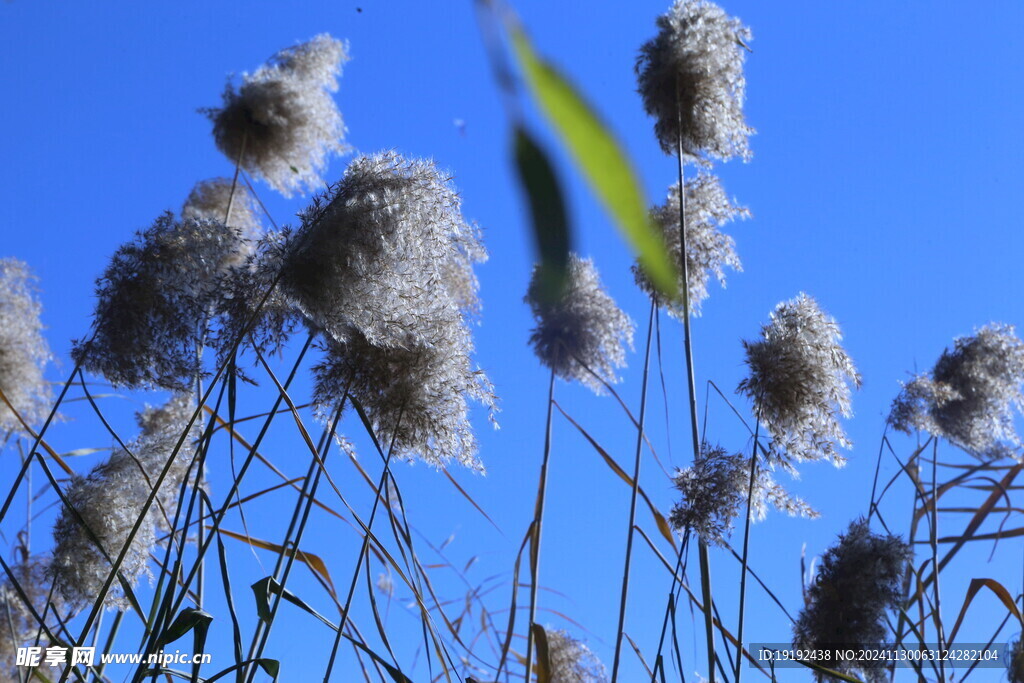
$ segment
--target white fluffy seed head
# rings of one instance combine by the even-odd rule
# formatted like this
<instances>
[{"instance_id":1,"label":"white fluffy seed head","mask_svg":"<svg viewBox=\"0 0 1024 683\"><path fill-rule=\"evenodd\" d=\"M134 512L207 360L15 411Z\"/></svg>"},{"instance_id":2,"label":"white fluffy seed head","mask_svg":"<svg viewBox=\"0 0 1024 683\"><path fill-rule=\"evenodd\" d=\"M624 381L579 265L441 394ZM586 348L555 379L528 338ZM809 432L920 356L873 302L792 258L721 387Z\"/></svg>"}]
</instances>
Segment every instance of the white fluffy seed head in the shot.
<instances>
[{"instance_id":1,"label":"white fluffy seed head","mask_svg":"<svg viewBox=\"0 0 1024 683\"><path fill-rule=\"evenodd\" d=\"M256 199L243 183L234 183L228 178L215 178L198 182L189 195L181 210L181 216L185 219L206 219L220 222L238 230L243 239L255 241L263 231ZM230 216L226 214L230 205Z\"/></svg>"},{"instance_id":2,"label":"white fluffy seed head","mask_svg":"<svg viewBox=\"0 0 1024 683\"><path fill-rule=\"evenodd\" d=\"M682 495L681 501L674 506L669 521L678 532L695 532L705 543L725 547L732 532L735 518L745 514L747 497L750 493L751 518L753 522L761 521L766 517L769 504L788 515L815 518L820 515L799 498L793 496L777 483L763 463L759 463L751 490L750 486L750 458L739 454L731 454L721 447L712 447L705 443L701 450L701 458L693 465L676 473L674 486Z\"/></svg>"},{"instance_id":3,"label":"white fluffy seed head","mask_svg":"<svg viewBox=\"0 0 1024 683\"><path fill-rule=\"evenodd\" d=\"M636 67L639 90L647 113L656 119L655 132L664 153L676 155L681 144L684 160L707 164L713 159L725 160L738 156L746 160L751 156L747 138L755 131L746 124L743 111L746 84L743 69L745 46L752 38L750 30L713 3L703 0L678 0L657 22L659 34L641 47Z\"/></svg>"},{"instance_id":4,"label":"white fluffy seed head","mask_svg":"<svg viewBox=\"0 0 1024 683\"><path fill-rule=\"evenodd\" d=\"M55 545L50 571L56 590L73 606L88 605L98 596L115 560L123 548L161 472L170 460L170 466L119 570L124 579L133 589L142 578L150 576L149 558L156 545L158 530L167 531L174 513L179 489L195 452L196 426L176 454L174 449L195 409L189 397L178 394L160 409L148 408L137 416L142 433L124 449L116 448L110 458L94 467L86 477L74 476L64 495L74 510L63 508L53 530ZM103 604L109 608L127 609L130 605L120 582L115 580Z\"/></svg>"},{"instance_id":5,"label":"white fluffy seed head","mask_svg":"<svg viewBox=\"0 0 1024 683\"><path fill-rule=\"evenodd\" d=\"M993 323L978 330L974 336L955 339L953 350L945 350L930 373L922 374L906 384L894 402L889 417L890 425L909 434L917 428L944 438L982 460L992 460L1008 456L1021 460L1021 441L1014 424L1014 419L1024 405L1024 343L1016 335L1013 326Z\"/></svg>"},{"instance_id":6,"label":"white fluffy seed head","mask_svg":"<svg viewBox=\"0 0 1024 683\"><path fill-rule=\"evenodd\" d=\"M373 344L360 335L352 334L343 343L327 339L324 360L314 368L314 402L322 420L330 421L342 400L349 396L358 401L366 413L382 447L407 460L419 459L440 468L453 459L465 466L482 472L484 468L477 455L477 441L469 418L470 400L484 404L492 413L497 409L493 388L484 373L471 364L472 341L467 330L459 322L449 321L434 326L433 336L412 347L386 347Z\"/></svg>"},{"instance_id":7,"label":"white fluffy seed head","mask_svg":"<svg viewBox=\"0 0 1024 683\"><path fill-rule=\"evenodd\" d=\"M604 683L608 681L607 671L602 663L585 643L572 637L567 631L545 628L550 668L550 680L554 683Z\"/></svg>"},{"instance_id":8,"label":"white fluffy seed head","mask_svg":"<svg viewBox=\"0 0 1024 683\"><path fill-rule=\"evenodd\" d=\"M103 376L114 385L135 388L159 387L178 390L190 385L201 370L196 350L209 336L208 328L221 291L221 286L233 267L242 262L251 246L238 231L214 220L189 218L178 222L169 211L159 218L152 227L137 234L136 239L120 247L97 283L97 303L93 318L94 336L88 340L75 342L72 356L83 368Z\"/></svg>"},{"instance_id":9,"label":"white fluffy seed head","mask_svg":"<svg viewBox=\"0 0 1024 683\"><path fill-rule=\"evenodd\" d=\"M44 378L44 367L52 358L49 347L42 333L43 327L40 318L41 308L33 284L34 278L25 263L13 258L0 259L0 387L14 411L4 401L0 401L0 434L23 429L22 420L29 424L39 421L47 415L50 402L51 391Z\"/></svg>"},{"instance_id":10,"label":"white fluffy seed head","mask_svg":"<svg viewBox=\"0 0 1024 683\"><path fill-rule=\"evenodd\" d=\"M708 282L713 275L723 288L726 282L725 269L743 270L736 251L733 238L719 229L733 220L750 218L750 210L736 205L726 194L717 177L707 173L702 173L685 182L685 198L687 289L691 314L700 315L702 302L709 297ZM671 261L678 269L681 262L680 207L679 184L675 183L669 190L665 204L653 208L650 213L654 224L659 227ZM632 267L637 284L644 291L658 300L659 293L638 263ZM668 312L679 320L684 313L681 297L667 303ZM678 284L680 291L684 285L680 268Z\"/></svg>"},{"instance_id":11,"label":"white fluffy seed head","mask_svg":"<svg viewBox=\"0 0 1024 683\"><path fill-rule=\"evenodd\" d=\"M842 336L837 322L821 310L813 298L801 293L796 298L779 304L771 315L771 323L762 327L761 340L743 341L750 375L741 382L737 390L752 399L758 419L771 437L772 462L794 473L794 462L825 459L840 467L846 460L837 450L837 446L847 448L851 445L838 421L838 416L852 416L851 386L859 387L861 380L852 361L840 344Z\"/></svg>"},{"instance_id":12,"label":"white fluffy seed head","mask_svg":"<svg viewBox=\"0 0 1024 683\"><path fill-rule=\"evenodd\" d=\"M376 346L420 346L427 336L434 336L434 321L477 311L479 305L473 265L487 258L477 228L462 217L460 198L447 177L430 161L404 158L393 151L354 159L341 180L313 202L302 216L302 227L290 237L282 268L281 286L308 318L339 342L355 332Z\"/></svg>"},{"instance_id":13,"label":"white fluffy seed head","mask_svg":"<svg viewBox=\"0 0 1024 683\"><path fill-rule=\"evenodd\" d=\"M898 536L873 533L864 518L852 522L845 534L824 554L815 580L806 592L805 605L793 627L793 643L796 648L828 651L832 657L830 667L844 674L858 674L870 683L880 683L888 680L888 670L883 667L861 667L863 660L843 658L842 652L851 650L878 649L887 639L886 612L899 606L906 564L914 556L911 547ZM834 680L818 674L817 681Z\"/></svg>"},{"instance_id":14,"label":"white fluffy seed head","mask_svg":"<svg viewBox=\"0 0 1024 683\"><path fill-rule=\"evenodd\" d=\"M322 183L321 175L330 153L341 154L349 149L343 140L347 128L331 94L337 90L342 65L349 60L346 44L322 33L309 41L281 51L252 74L245 74L238 90L230 83L223 94L223 107L206 111L214 123L213 134L218 147L229 160L261 178L286 197L303 188L313 189Z\"/></svg>"},{"instance_id":15,"label":"white fluffy seed head","mask_svg":"<svg viewBox=\"0 0 1024 683\"><path fill-rule=\"evenodd\" d=\"M616 304L603 287L593 261L571 253L568 266L566 283L560 297L553 301L545 296L543 274L540 266L535 267L526 298L537 324L530 336L530 342L542 363L565 381L578 381L600 394L603 389L602 382L617 382L616 369L626 366L626 349L633 346L634 322Z\"/></svg>"},{"instance_id":16,"label":"white fluffy seed head","mask_svg":"<svg viewBox=\"0 0 1024 683\"><path fill-rule=\"evenodd\" d=\"M305 211L301 228L284 239L281 246L281 290L325 336L325 359L315 370L315 400L321 417L328 421L348 394L363 406L384 449L393 442L397 457L418 458L439 467L451 459L476 469L482 469L469 419L469 400L481 402L493 411L495 400L489 380L472 362L473 340L466 321L479 307L473 264L486 257L476 227L463 219L458 194L434 164L388 152L353 160L342 179Z\"/></svg>"}]
</instances>

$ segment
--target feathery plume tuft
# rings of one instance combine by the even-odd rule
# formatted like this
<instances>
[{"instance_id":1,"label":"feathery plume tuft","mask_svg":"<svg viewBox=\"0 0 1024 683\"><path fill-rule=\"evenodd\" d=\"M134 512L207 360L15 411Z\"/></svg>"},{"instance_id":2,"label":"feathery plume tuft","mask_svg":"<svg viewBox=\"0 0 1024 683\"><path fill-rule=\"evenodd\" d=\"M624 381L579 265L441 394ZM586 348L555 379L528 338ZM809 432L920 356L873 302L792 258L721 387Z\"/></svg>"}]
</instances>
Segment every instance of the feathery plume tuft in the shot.
<instances>
[{"instance_id":1,"label":"feathery plume tuft","mask_svg":"<svg viewBox=\"0 0 1024 683\"><path fill-rule=\"evenodd\" d=\"M194 405L186 394L177 394L161 408L148 408L137 416L142 434L124 449L117 448L109 459L97 466L85 477L74 476L65 494L74 511L64 508L54 527L55 548L50 570L56 588L70 604L80 606L94 601L100 592L112 565L124 546L162 470L173 457L169 469L119 571L126 582L134 587L142 577L151 576L148 564L150 553L154 549L158 530L168 531L181 484L191 465L199 425L193 425L193 429L177 453L172 453L193 414ZM115 580L105 600L105 607L124 609L130 606L120 583Z\"/></svg>"},{"instance_id":2,"label":"feathery plume tuft","mask_svg":"<svg viewBox=\"0 0 1024 683\"><path fill-rule=\"evenodd\" d=\"M669 521L677 531L693 531L706 543L726 547L726 539L733 532L733 521L745 513L745 506L750 486L750 459L740 454L731 454L721 447L712 447L705 443L701 450L701 458L693 465L676 473L675 486L682 494L682 500L673 507ZM775 482L770 471L759 465L755 477L751 500L751 518L754 522L765 520L768 504L789 515L815 518L820 515L802 500L789 494L783 487Z\"/></svg>"},{"instance_id":3,"label":"feathery plume tuft","mask_svg":"<svg viewBox=\"0 0 1024 683\"><path fill-rule=\"evenodd\" d=\"M246 240L256 240L263 231L255 198L244 184L236 184L232 192L232 180L225 178L215 178L198 182L189 195L181 210L181 216L185 219L206 219L220 222L237 229ZM231 213L227 216L229 204Z\"/></svg>"},{"instance_id":4,"label":"feathery plume tuft","mask_svg":"<svg viewBox=\"0 0 1024 683\"><path fill-rule=\"evenodd\" d=\"M326 193L315 198L302 217L302 227L289 239L282 267L282 288L312 321L340 343L356 332L373 345L392 346L420 345L435 333L434 322L441 318L455 318L478 307L476 278L471 267L486 258L477 229L462 217L460 200L450 181L431 161L407 160L393 151L354 159L341 180Z\"/></svg>"},{"instance_id":5,"label":"feathery plume tuft","mask_svg":"<svg viewBox=\"0 0 1024 683\"><path fill-rule=\"evenodd\" d=\"M51 352L42 332L43 326L40 320L41 306L36 296L32 282L34 278L25 263L13 258L0 259L0 388L15 411L10 410L6 402L0 401L0 434L23 429L17 415L30 424L47 417L51 393L43 374L44 367L51 359Z\"/></svg>"},{"instance_id":6,"label":"feathery plume tuft","mask_svg":"<svg viewBox=\"0 0 1024 683\"><path fill-rule=\"evenodd\" d=\"M169 211L163 215L148 229L138 233L135 240L120 247L97 284L97 303L93 318L94 334L90 340L76 341L71 355L83 368L103 376L114 385L135 388L161 387L178 391L189 385L201 370L197 352L209 335L208 327L220 292L221 284L231 268L242 261L250 246L238 230L209 219L187 219L177 222Z\"/></svg>"},{"instance_id":7,"label":"feathery plume tuft","mask_svg":"<svg viewBox=\"0 0 1024 683\"><path fill-rule=\"evenodd\" d=\"M551 302L544 298L541 266L535 267L525 300L529 303L537 325L531 333L530 342L541 362L567 381L577 380L600 394L603 380L610 383L618 381L615 370L625 366L626 347L632 348L634 324L604 289L593 261L571 253L565 288L558 300Z\"/></svg>"},{"instance_id":8,"label":"feathery plume tuft","mask_svg":"<svg viewBox=\"0 0 1024 683\"><path fill-rule=\"evenodd\" d=\"M471 366L472 341L467 329L455 322L433 325L434 336L410 348L377 346L358 333L350 335L344 343L327 339L325 360L314 368L314 402L321 418L328 422L346 394L359 402L370 420L381 446L386 450L393 444L393 455L412 461L416 456L435 467L442 467L453 458L465 466L482 472L484 467L477 457L477 443L469 418L468 398L478 401L494 413L496 401L491 384L483 373Z\"/></svg>"},{"instance_id":9,"label":"feathery plume tuft","mask_svg":"<svg viewBox=\"0 0 1024 683\"><path fill-rule=\"evenodd\" d=\"M1024 343L1016 335L1013 326L993 323L978 330L974 336L955 339L953 351L945 350L930 373L920 375L904 385L894 402L889 417L889 422L894 428L907 433L919 429L946 439L979 459L987 461L1009 456L1021 460L1021 442L1014 425L1014 416L1024 408Z\"/></svg>"},{"instance_id":10,"label":"feathery plume tuft","mask_svg":"<svg viewBox=\"0 0 1024 683\"><path fill-rule=\"evenodd\" d=\"M326 335L324 361L315 368L315 400L321 417L328 419L347 393L363 406L385 448L393 441L396 455L409 459L417 456L438 467L451 459L480 470L475 438L468 420L469 398L495 410L495 397L487 377L472 364L473 340L465 321L479 308L473 264L485 257L478 230L462 218L459 196L432 162L405 159L392 151L353 160L341 181L317 199L303 215L301 229L281 240L281 291Z\"/></svg>"},{"instance_id":11,"label":"feathery plume tuft","mask_svg":"<svg viewBox=\"0 0 1024 683\"><path fill-rule=\"evenodd\" d=\"M747 138L755 131L745 123L743 108L746 81L743 73L744 51L752 36L750 30L713 3L703 0L677 0L668 12L657 19L659 34L641 47L636 67L638 87L646 112L656 119L655 132L664 153L677 155L681 143L684 160L708 165L711 158L727 160L737 155L745 160L751 157Z\"/></svg>"},{"instance_id":12,"label":"feathery plume tuft","mask_svg":"<svg viewBox=\"0 0 1024 683\"><path fill-rule=\"evenodd\" d=\"M826 459L840 467L846 459L836 451L836 445L849 448L850 444L838 421L837 415L852 416L851 384L859 388L861 381L852 361L840 344L842 336L835 320L823 312L813 298L801 292L796 298L779 304L771 315L771 323L762 327L762 340L743 342L750 375L739 383L738 391L752 399L757 416L772 438L770 450L773 464L777 464L794 473L793 461Z\"/></svg>"},{"instance_id":13,"label":"feathery plume tuft","mask_svg":"<svg viewBox=\"0 0 1024 683\"><path fill-rule=\"evenodd\" d=\"M841 649L873 649L881 647L887 636L885 611L897 608L900 600L900 586L907 563L913 556L910 546L897 536L874 534L863 517L851 523L849 529L823 556L817 577L806 593L806 604L794 626L794 646L803 649L825 650L834 648L829 667L850 676L858 673L871 683L880 683L888 679L887 669L883 667L860 669L860 660L848 661L842 658ZM817 681L830 680L816 673Z\"/></svg>"},{"instance_id":14,"label":"feathery plume tuft","mask_svg":"<svg viewBox=\"0 0 1024 683\"><path fill-rule=\"evenodd\" d=\"M745 219L750 217L749 210L734 204L725 193L718 178L708 173L701 173L685 183L685 209L688 282L686 284L692 315L700 315L701 303L709 296L707 284L712 274L725 287L725 267L741 272L742 268L732 237L721 232L720 227L738 218ZM681 263L681 250L679 206L679 184L675 183L669 190L665 204L651 209L653 223L660 228L671 262L677 264ZM652 297L660 297L659 292L637 263L633 270L638 286ZM668 304L667 311L680 320L683 315L682 297ZM681 291L684 285L680 271L678 285Z\"/></svg>"},{"instance_id":15,"label":"feathery plume tuft","mask_svg":"<svg viewBox=\"0 0 1024 683\"><path fill-rule=\"evenodd\" d=\"M213 133L217 146L226 157L248 171L262 178L272 187L288 197L303 186L312 189L319 185L328 154L346 152L348 148L343 141L346 128L331 94L337 90L342 65L349 60L346 44L322 33L309 41L279 52L253 74L243 74L242 84L237 90L229 83L223 95L223 107L206 110L214 125Z\"/></svg>"},{"instance_id":16,"label":"feathery plume tuft","mask_svg":"<svg viewBox=\"0 0 1024 683\"><path fill-rule=\"evenodd\" d=\"M548 657L551 669L549 679L553 683L605 683L609 680L604 666L592 651L581 641L574 638L565 631L545 628L548 651Z\"/></svg>"}]
</instances>

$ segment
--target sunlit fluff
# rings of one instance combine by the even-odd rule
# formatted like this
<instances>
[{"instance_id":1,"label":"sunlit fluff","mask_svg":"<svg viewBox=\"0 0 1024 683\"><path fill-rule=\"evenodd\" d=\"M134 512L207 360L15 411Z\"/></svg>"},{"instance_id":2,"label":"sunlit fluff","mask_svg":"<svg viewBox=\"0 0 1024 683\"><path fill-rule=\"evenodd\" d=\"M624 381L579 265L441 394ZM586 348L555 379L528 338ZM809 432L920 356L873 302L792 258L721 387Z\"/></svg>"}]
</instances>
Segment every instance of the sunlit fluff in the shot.
<instances>
[{"instance_id":1,"label":"sunlit fluff","mask_svg":"<svg viewBox=\"0 0 1024 683\"><path fill-rule=\"evenodd\" d=\"M720 231L720 227L738 218L743 219L750 217L750 211L734 204L725 193L717 177L705 172L685 182L685 222L687 279L686 283L690 312L695 315L700 315L702 302L709 297L708 282L713 275L724 288L725 284L725 269L743 270L732 237ZM654 207L651 211L652 221L659 227L670 258L678 268L681 262L680 207L679 186L677 182L669 190L665 204ZM658 297L658 292L638 263L633 269L638 286L651 296ZM677 318L683 316L683 305L680 297L667 305L670 314ZM681 291L684 285L680 271L678 285Z\"/></svg>"},{"instance_id":2,"label":"sunlit fluff","mask_svg":"<svg viewBox=\"0 0 1024 683\"><path fill-rule=\"evenodd\" d=\"M186 200L181 211L182 218L205 219L218 221L238 230L241 235L248 240L258 239L262 229L256 199L243 183L234 183L226 178L214 178L197 183ZM230 205L230 215L226 214Z\"/></svg>"},{"instance_id":3,"label":"sunlit fluff","mask_svg":"<svg viewBox=\"0 0 1024 683\"><path fill-rule=\"evenodd\" d=\"M704 163L710 158L727 159L737 156L747 160L750 156L748 137L754 131L746 124L743 112L745 85L743 66L745 45L752 39L750 30L713 3L702 0L678 0L668 12L657 19L659 34L641 47L636 67L639 90L647 113L656 119L655 132L664 153L676 155L681 145L684 159Z\"/></svg>"},{"instance_id":4,"label":"sunlit fluff","mask_svg":"<svg viewBox=\"0 0 1024 683\"><path fill-rule=\"evenodd\" d=\"M607 671L601 662L585 643L574 638L563 630L545 629L550 669L550 682L555 683L604 683L608 680Z\"/></svg>"},{"instance_id":5,"label":"sunlit fluff","mask_svg":"<svg viewBox=\"0 0 1024 683\"><path fill-rule=\"evenodd\" d=\"M993 323L978 330L974 336L955 339L953 350L945 350L930 373L920 375L905 385L893 404L889 419L894 428L909 433L917 429L942 437L979 458L989 460L1009 456L1021 459L1021 442L1014 425L1014 417L1024 408L1024 343L1016 335L1013 326Z\"/></svg>"},{"instance_id":6,"label":"sunlit fluff","mask_svg":"<svg viewBox=\"0 0 1024 683\"><path fill-rule=\"evenodd\" d=\"M626 350L633 346L634 322L616 304L614 300L604 289L593 261L572 254L569 261L565 287L556 301L545 297L543 273L540 266L535 268L526 297L535 318L536 326L530 335L530 342L542 363L566 381L577 380L600 394L603 382L617 382L616 369L625 366Z\"/></svg>"},{"instance_id":7,"label":"sunlit fluff","mask_svg":"<svg viewBox=\"0 0 1024 683\"><path fill-rule=\"evenodd\" d=\"M156 544L158 531L167 531L174 513L180 486L188 470L195 451L195 427L176 454L175 448L193 414L193 405L185 395L177 395L160 409L149 408L137 416L142 433L124 449L116 448L110 458L93 468L86 477L74 476L64 495L74 511L64 507L54 527L54 548L51 571L55 587L70 604L81 606L96 600L115 560L123 549L133 528L164 467L170 462L168 471L125 556L120 572L126 583L134 588L143 577L150 576L149 557ZM107 608L127 609L130 604L119 581L115 581L103 602Z\"/></svg>"},{"instance_id":8,"label":"sunlit fluff","mask_svg":"<svg viewBox=\"0 0 1024 683\"><path fill-rule=\"evenodd\" d=\"M846 459L837 451L836 446L850 448L850 443L838 421L838 416L852 416L851 386L860 387L860 378L852 361L840 344L842 336L835 320L823 312L812 297L800 293L796 298L779 304L771 315L771 323L762 326L761 340L743 342L750 375L739 383L738 391L752 399L758 419L771 437L772 462L794 472L793 461L828 459L839 467Z\"/></svg>"},{"instance_id":9,"label":"sunlit fluff","mask_svg":"<svg viewBox=\"0 0 1024 683\"><path fill-rule=\"evenodd\" d=\"M301 228L292 235L284 257L281 282L283 289L312 321L337 341L345 341L350 334L359 333L371 344L391 347L420 345L436 334L433 328L439 319L454 319L478 305L473 264L486 258L477 228L462 217L460 198L447 177L430 161L404 158L393 151L357 158L349 166L341 180L315 199L303 215Z\"/></svg>"},{"instance_id":10,"label":"sunlit fluff","mask_svg":"<svg viewBox=\"0 0 1024 683\"><path fill-rule=\"evenodd\" d=\"M25 263L13 258L0 259L0 388L14 410L0 399L0 433L23 429L22 420L29 424L46 417L51 392L44 378L44 368L51 358L50 348L42 334L43 326L40 319L41 306L36 296L32 282L34 278Z\"/></svg>"},{"instance_id":11,"label":"sunlit fluff","mask_svg":"<svg viewBox=\"0 0 1024 683\"><path fill-rule=\"evenodd\" d=\"M347 395L361 403L384 449L393 447L396 457L420 458L438 467L451 459L480 470L475 437L469 422L469 400L479 401L493 410L494 398L490 382L472 362L473 342L467 320L478 307L473 264L485 257L478 230L462 217L459 198L449 181L431 162L405 159L393 152L355 159L342 179L304 213L301 228L281 242L281 289L325 336L325 358L315 371L315 399L322 417L328 420Z\"/></svg>"},{"instance_id":12,"label":"sunlit fluff","mask_svg":"<svg viewBox=\"0 0 1024 683\"><path fill-rule=\"evenodd\" d=\"M806 603L793 628L793 645L799 649L825 650L833 647L830 667L846 674L858 674L866 680L875 683L888 680L888 670L883 667L867 667L860 669L860 660L845 660L841 654L843 650L880 649L888 633L885 618L886 611L897 607L900 599L900 588L907 562L912 558L912 549L900 537L872 533L867 522L862 518L850 524L849 530L823 555L816 579L806 592ZM819 681L832 679L816 674Z\"/></svg>"},{"instance_id":13,"label":"sunlit fluff","mask_svg":"<svg viewBox=\"0 0 1024 683\"><path fill-rule=\"evenodd\" d=\"M93 317L93 337L76 343L71 355L85 369L103 376L114 385L136 388L158 387L180 389L190 385L201 370L197 351L209 336L209 325L224 279L231 267L240 263L249 248L237 229L224 226L221 222L205 219L176 220L171 213L165 213L148 229L137 234L136 239L120 247L97 283L97 302Z\"/></svg>"},{"instance_id":14,"label":"sunlit fluff","mask_svg":"<svg viewBox=\"0 0 1024 683\"><path fill-rule=\"evenodd\" d=\"M761 464L757 468L752 490L750 486L750 459L740 454L730 454L724 449L703 444L700 459L693 465L676 473L675 486L683 498L674 506L669 520L677 531L693 531L706 543L724 547L733 530L734 520L746 514L746 501L750 493L751 521L761 521L766 517L769 504L788 515L814 518L820 516L803 501L793 496L774 480L770 471Z\"/></svg>"},{"instance_id":15,"label":"sunlit fluff","mask_svg":"<svg viewBox=\"0 0 1024 683\"><path fill-rule=\"evenodd\" d=\"M303 186L312 190L322 183L321 176L329 154L348 150L343 140L346 129L332 95L337 89L342 66L348 59L346 45L326 34L321 34L309 41L281 51L253 73L243 75L241 86L237 90L229 83L223 95L223 107L207 111L214 124L213 134L218 147L228 159L263 179L275 189L289 197Z\"/></svg>"},{"instance_id":16,"label":"sunlit fluff","mask_svg":"<svg viewBox=\"0 0 1024 683\"><path fill-rule=\"evenodd\" d=\"M438 468L453 459L465 466L482 471L475 434L469 419L469 400L480 402L493 412L496 400L490 383L482 371L474 368L471 361L472 341L467 330L457 323L449 322L433 326L433 337L410 347L385 347L372 344L359 334L350 335L345 342L326 341L325 359L314 368L315 387L314 400L323 419L328 422L346 396L356 399L365 411L383 449L407 460L419 458Z\"/></svg>"}]
</instances>

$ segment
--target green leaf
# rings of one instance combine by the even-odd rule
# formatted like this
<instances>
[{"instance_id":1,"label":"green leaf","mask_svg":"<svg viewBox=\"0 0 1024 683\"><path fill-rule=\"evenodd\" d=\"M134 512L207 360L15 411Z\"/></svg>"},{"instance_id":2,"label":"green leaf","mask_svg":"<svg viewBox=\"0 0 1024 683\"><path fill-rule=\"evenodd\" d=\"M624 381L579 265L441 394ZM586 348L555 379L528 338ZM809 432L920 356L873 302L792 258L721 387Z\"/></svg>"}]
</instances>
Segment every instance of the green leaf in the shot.
<instances>
[{"instance_id":1,"label":"green leaf","mask_svg":"<svg viewBox=\"0 0 1024 683\"><path fill-rule=\"evenodd\" d=\"M209 626L213 619L212 615L199 608L188 607L182 610L177 616L173 622L165 631L158 642L162 646L175 641L195 628L197 640L201 639L200 645L204 644ZM204 652L201 647L194 652Z\"/></svg>"},{"instance_id":2,"label":"green leaf","mask_svg":"<svg viewBox=\"0 0 1024 683\"><path fill-rule=\"evenodd\" d=\"M535 245L540 258L540 287L539 296L548 303L559 299L567 283L569 254L571 242L570 229L562 192L555 171L545 152L522 126L516 126L514 133L514 154L519 178L528 199L531 213Z\"/></svg>"},{"instance_id":3,"label":"green leaf","mask_svg":"<svg viewBox=\"0 0 1024 683\"><path fill-rule=\"evenodd\" d=\"M257 660L258 665L269 675L272 677L273 681L277 681L280 669L280 662L277 660L269 658L261 658Z\"/></svg>"},{"instance_id":4,"label":"green leaf","mask_svg":"<svg viewBox=\"0 0 1024 683\"><path fill-rule=\"evenodd\" d=\"M570 82L535 52L527 37L520 28L513 25L510 29L514 51L530 90L595 192L637 254L645 271L664 296L674 298L677 293L677 272L668 255L662 238L650 220L647 201L629 161L616 139Z\"/></svg>"}]
</instances>

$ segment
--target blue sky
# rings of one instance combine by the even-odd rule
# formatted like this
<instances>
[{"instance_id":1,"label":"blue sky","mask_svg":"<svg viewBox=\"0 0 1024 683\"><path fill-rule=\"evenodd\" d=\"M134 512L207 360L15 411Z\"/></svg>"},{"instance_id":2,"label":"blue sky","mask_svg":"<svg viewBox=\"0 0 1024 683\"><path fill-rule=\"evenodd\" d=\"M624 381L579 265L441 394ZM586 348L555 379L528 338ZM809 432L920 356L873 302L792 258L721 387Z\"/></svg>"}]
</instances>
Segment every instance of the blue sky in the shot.
<instances>
[{"instance_id":1,"label":"blue sky","mask_svg":"<svg viewBox=\"0 0 1024 683\"><path fill-rule=\"evenodd\" d=\"M69 372L69 341L88 331L93 282L115 248L166 209L178 209L194 182L233 170L214 146L201 107L217 106L226 75L254 69L276 50L325 31L350 42L351 55L337 97L353 144L361 153L393 148L411 156L431 157L454 174L466 215L481 224L492 259L479 270L485 314L477 333L477 360L488 372L502 400L501 431L493 432L477 414L487 477L457 476L503 530L495 533L436 473L421 465L396 470L416 522L432 543L456 535L447 551L461 562L480 554L476 577L507 573L531 513L542 446L546 374L525 344L532 321L522 300L533 259L524 209L511 169L509 127L490 73L470 3L342 2L215 4L63 3L15 0L0 5L0 80L6 105L0 110L1 255L25 259L39 276L49 340L59 360L53 380ZM747 416L750 409L731 392L743 375L741 338L753 338L775 304L805 290L839 321L864 381L847 429L856 445L844 470L811 463L791 487L823 513L815 522L771 516L754 530L752 564L793 612L799 608L799 553L820 554L851 519L865 512L887 407L909 371L928 369L945 346L989 321L1024 323L1019 263L1024 241L1018 226L1024 139L1020 132L1024 59L1017 46L1024 6L1017 3L822 3L733 1L722 6L754 29L747 65L747 119L756 129L753 161L717 167L727 192L752 211L754 219L729 226L744 265L723 290L715 286L694 329L698 384L713 380ZM568 626L610 664L629 493L566 421L556 422L543 562L544 606L569 615L591 632ZM514 5L538 47L573 79L619 135L654 202L675 179L675 161L660 152L635 91L634 58L665 4L659 1L562 3L521 0ZM528 108L534 126L553 153L564 178L579 251L594 258L610 291L639 324L646 320L647 301L632 283L628 251L539 118ZM652 438L667 466L688 463L678 324L664 319L663 338L672 452L665 437L666 412L658 383L652 383ZM560 382L556 397L621 463L631 462L635 434L612 400ZM648 648L655 639L669 581L641 548L627 630ZM986 564L990 548L977 546L953 577L1000 576L1015 595L1020 589L1018 543L1008 540ZM790 628L759 592L753 591L747 640L787 641ZM295 657L318 634L281 631L271 643L297 680L322 669L317 657ZM324 555L345 584L351 567L326 518L307 536L307 549ZM737 449L748 445L745 434L720 400L710 403L712 438ZM84 413L55 437L70 449L103 437ZM668 481L648 456L643 483L666 513L673 499ZM278 223L291 223L305 200L285 200L256 186ZM642 356L633 354L620 391L633 410L638 405ZM262 575L255 558L241 559L236 594ZM954 620L964 588L953 579L945 586L947 619ZM715 554L722 587L735 582L735 564L726 554ZM306 467L281 440L279 456L295 477ZM981 621L1003 615L987 596L974 604ZM111 406L124 426L143 396ZM890 513L902 522L911 502L905 489ZM346 159L334 159L326 178L340 178ZM272 509L261 537L274 538ZM722 595L723 614L733 615L732 600ZM698 657L685 672L707 671ZM900 438L893 443L907 453L913 442ZM627 672L642 670L626 656Z\"/></svg>"}]
</instances>

